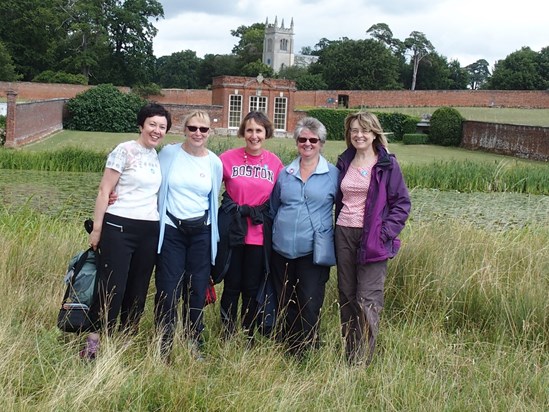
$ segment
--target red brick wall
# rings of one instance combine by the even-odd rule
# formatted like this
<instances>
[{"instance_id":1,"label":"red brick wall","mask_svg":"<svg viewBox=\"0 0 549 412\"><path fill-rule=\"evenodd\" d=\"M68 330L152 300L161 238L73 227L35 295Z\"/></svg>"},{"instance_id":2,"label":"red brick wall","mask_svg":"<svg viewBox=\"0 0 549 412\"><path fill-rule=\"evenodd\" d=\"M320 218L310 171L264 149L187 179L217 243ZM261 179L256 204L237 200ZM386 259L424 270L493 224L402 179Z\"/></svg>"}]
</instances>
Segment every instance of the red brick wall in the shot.
<instances>
[{"instance_id":1,"label":"red brick wall","mask_svg":"<svg viewBox=\"0 0 549 412\"><path fill-rule=\"evenodd\" d=\"M169 133L178 133L182 134L184 131L184 122L185 118L191 111L198 110L204 110L209 114L211 121L211 126L214 130L217 129L222 128L223 120L223 109L221 106L205 105L202 106L198 105L165 104L164 104L167 110L171 113L172 119L172 127Z\"/></svg>"},{"instance_id":2,"label":"red brick wall","mask_svg":"<svg viewBox=\"0 0 549 412\"><path fill-rule=\"evenodd\" d=\"M18 95L18 101L24 101L43 100L63 98L64 99L69 99L74 97L94 86L75 85L69 84L53 84L45 83L23 82L0 82L0 90L3 96L9 90L15 91ZM120 90L124 92L129 92L130 89L126 87L119 87Z\"/></svg>"},{"instance_id":3,"label":"red brick wall","mask_svg":"<svg viewBox=\"0 0 549 412\"><path fill-rule=\"evenodd\" d=\"M537 160L549 161L549 128L545 127L540 127L516 125L489 123L473 121L465 121L463 125L462 142L462 146L468 149L475 150L483 150L495 153Z\"/></svg>"},{"instance_id":4,"label":"red brick wall","mask_svg":"<svg viewBox=\"0 0 549 412\"><path fill-rule=\"evenodd\" d=\"M54 99L56 100L20 103L15 105L15 117L9 120L13 122L13 129L7 131L5 147L17 147L37 141L55 132L63 129L63 113L66 99Z\"/></svg>"},{"instance_id":5,"label":"red brick wall","mask_svg":"<svg viewBox=\"0 0 549 412\"><path fill-rule=\"evenodd\" d=\"M526 108L549 108L549 91L514 91L464 90L416 91L296 91L295 96L295 107L337 107L338 95L348 95L350 108L362 106L371 107L438 107L443 106L466 107L503 107Z\"/></svg>"}]
</instances>

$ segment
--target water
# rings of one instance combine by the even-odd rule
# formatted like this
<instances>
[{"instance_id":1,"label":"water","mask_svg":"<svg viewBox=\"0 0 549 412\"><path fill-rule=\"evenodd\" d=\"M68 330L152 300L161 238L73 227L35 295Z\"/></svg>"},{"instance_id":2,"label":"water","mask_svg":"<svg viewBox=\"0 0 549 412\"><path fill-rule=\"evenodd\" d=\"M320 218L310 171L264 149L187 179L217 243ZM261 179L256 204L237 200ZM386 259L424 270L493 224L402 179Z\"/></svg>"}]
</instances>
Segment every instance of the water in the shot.
<instances>
[{"instance_id":1,"label":"water","mask_svg":"<svg viewBox=\"0 0 549 412\"><path fill-rule=\"evenodd\" d=\"M430 189L414 189L410 191L412 199L412 212L409 221L418 222L457 219L464 223L470 223L480 227L496 230L504 230L517 227L549 225L549 196L542 196L513 193L472 193L446 192ZM30 207L41 213L68 218L80 219L92 216L99 183L101 178L101 173L46 172L27 170L12 170L0 169L0 201L3 206L10 208Z\"/></svg>"}]
</instances>

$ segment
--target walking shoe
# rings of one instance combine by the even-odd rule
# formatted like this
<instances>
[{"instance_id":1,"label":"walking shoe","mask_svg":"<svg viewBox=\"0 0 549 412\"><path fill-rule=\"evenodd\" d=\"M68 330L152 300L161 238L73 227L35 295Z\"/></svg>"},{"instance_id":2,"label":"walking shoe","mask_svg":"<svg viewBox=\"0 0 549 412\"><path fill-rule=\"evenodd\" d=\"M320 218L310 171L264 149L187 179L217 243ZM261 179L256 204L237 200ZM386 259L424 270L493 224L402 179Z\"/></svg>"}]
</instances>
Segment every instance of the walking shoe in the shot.
<instances>
[{"instance_id":1,"label":"walking shoe","mask_svg":"<svg viewBox=\"0 0 549 412\"><path fill-rule=\"evenodd\" d=\"M94 339L88 336L85 347L79 352L79 355L81 359L88 360L93 360L96 358L98 350L99 350L99 339Z\"/></svg>"}]
</instances>

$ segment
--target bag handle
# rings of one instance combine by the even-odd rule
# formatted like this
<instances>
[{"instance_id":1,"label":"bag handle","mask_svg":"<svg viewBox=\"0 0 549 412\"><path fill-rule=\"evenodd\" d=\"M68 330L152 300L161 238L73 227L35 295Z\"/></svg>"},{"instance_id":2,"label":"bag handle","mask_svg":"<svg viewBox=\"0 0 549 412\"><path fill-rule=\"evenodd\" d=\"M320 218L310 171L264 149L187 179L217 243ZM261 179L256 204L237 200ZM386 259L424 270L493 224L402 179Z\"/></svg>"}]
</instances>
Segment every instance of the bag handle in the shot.
<instances>
[{"instance_id":1,"label":"bag handle","mask_svg":"<svg viewBox=\"0 0 549 412\"><path fill-rule=\"evenodd\" d=\"M82 253L80 257L70 269L73 273L69 280L69 286L73 284L78 274L81 270L89 256L90 252L94 252L92 246ZM70 287L67 287L63 299L63 304L65 304L70 292Z\"/></svg>"}]
</instances>

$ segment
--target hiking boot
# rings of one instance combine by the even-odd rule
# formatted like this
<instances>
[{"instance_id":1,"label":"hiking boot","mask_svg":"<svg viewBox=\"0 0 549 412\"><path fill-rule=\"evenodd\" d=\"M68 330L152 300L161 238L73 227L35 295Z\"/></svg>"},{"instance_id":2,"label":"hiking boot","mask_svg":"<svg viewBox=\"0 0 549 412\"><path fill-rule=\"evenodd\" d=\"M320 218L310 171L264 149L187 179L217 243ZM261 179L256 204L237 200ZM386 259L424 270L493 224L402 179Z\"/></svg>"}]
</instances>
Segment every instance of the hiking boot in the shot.
<instances>
[{"instance_id":1,"label":"hiking boot","mask_svg":"<svg viewBox=\"0 0 549 412\"><path fill-rule=\"evenodd\" d=\"M79 355L81 359L88 360L93 360L96 358L98 350L99 350L99 339L94 339L89 336L88 336L85 347L79 352Z\"/></svg>"}]
</instances>

